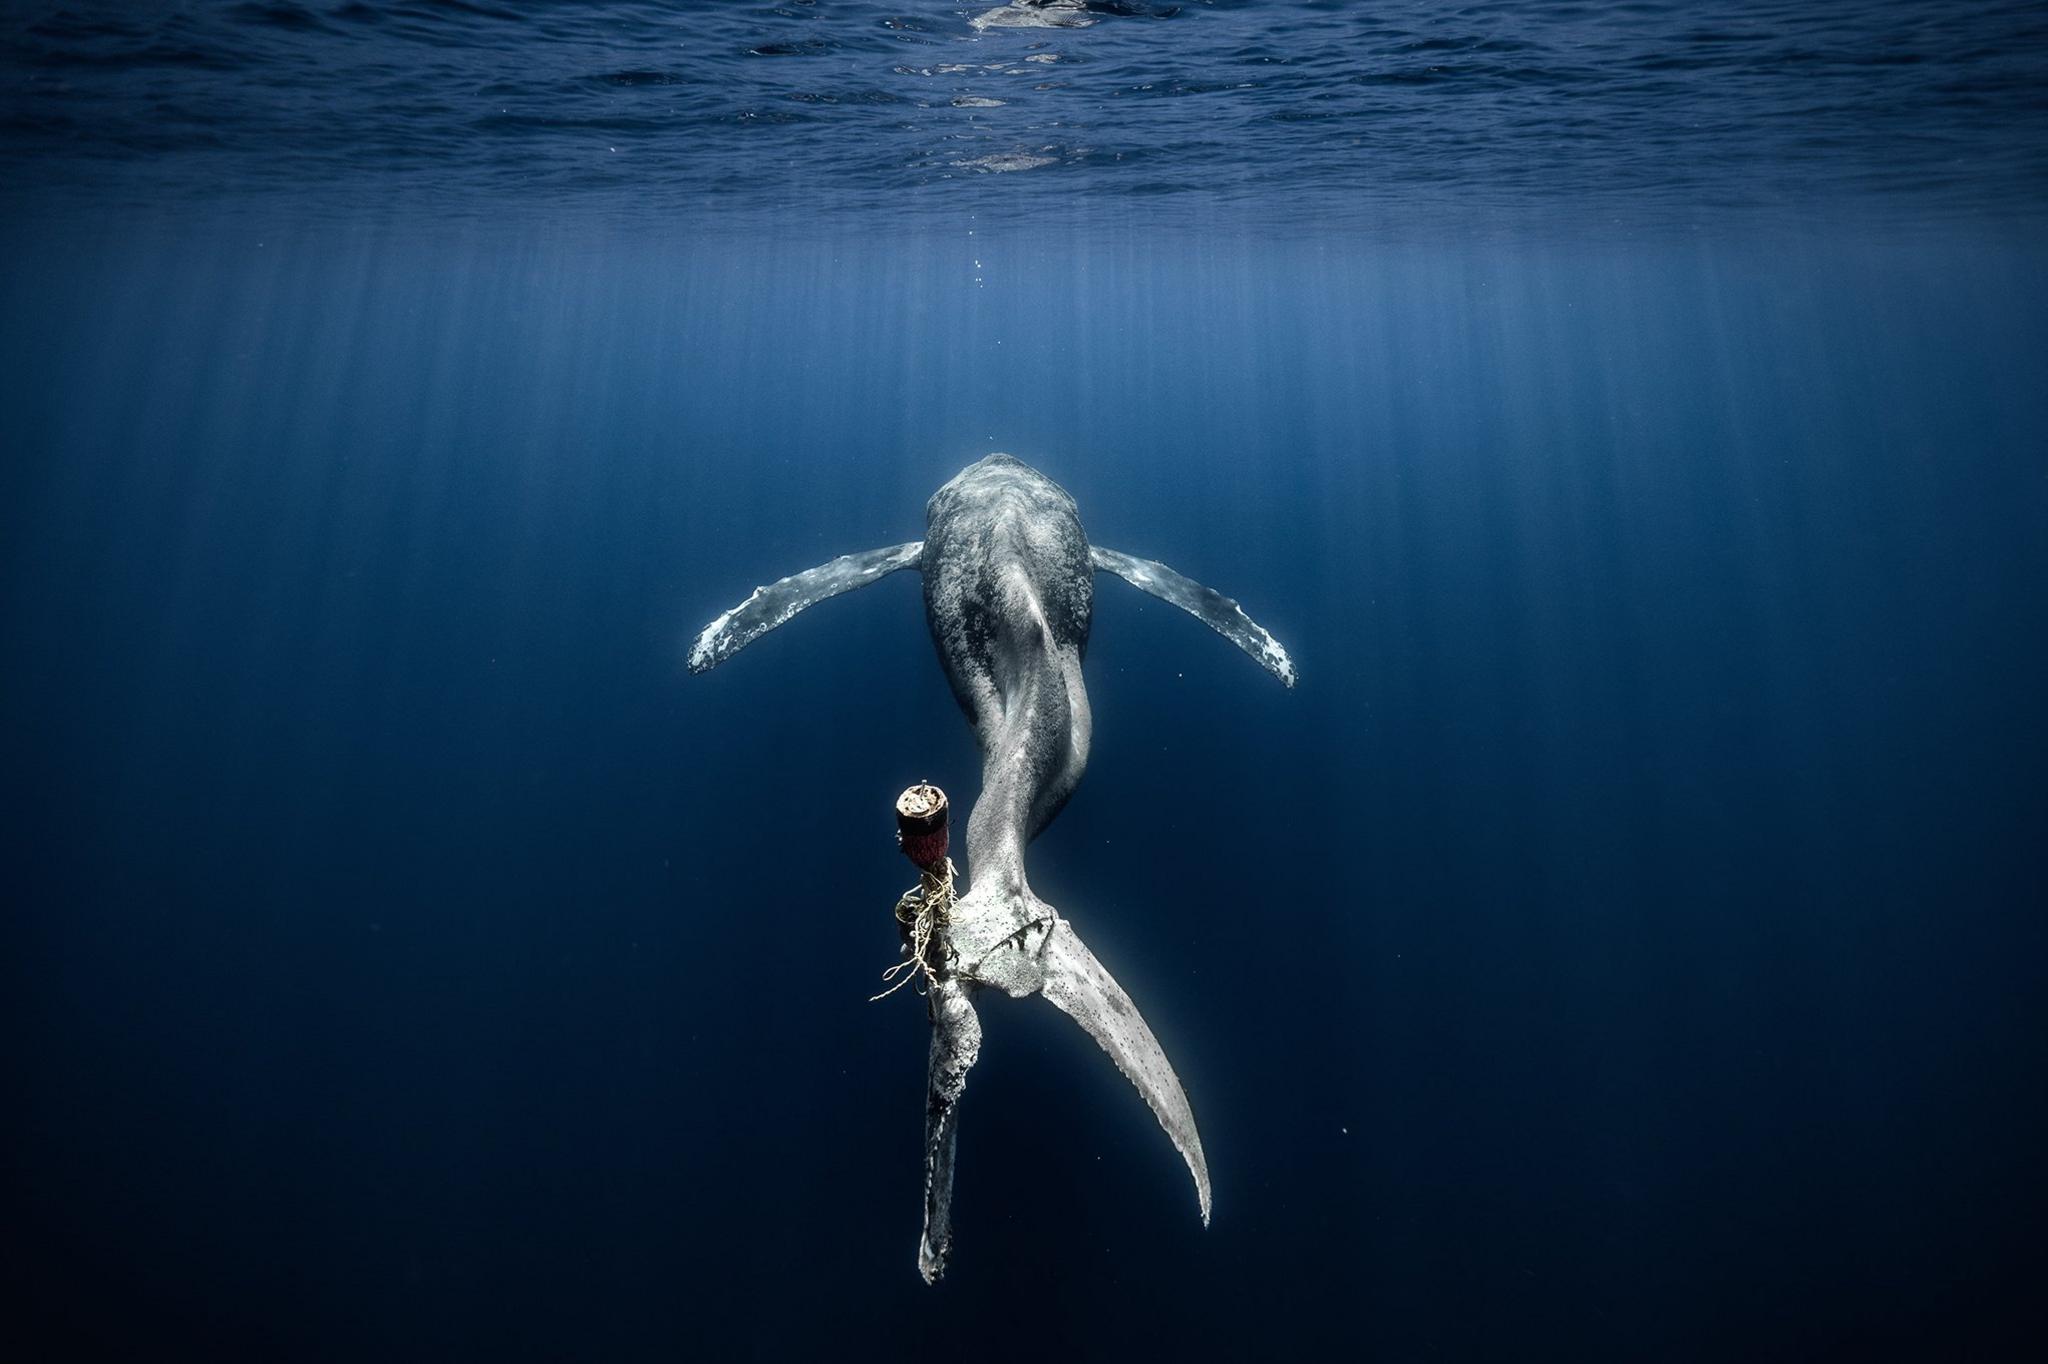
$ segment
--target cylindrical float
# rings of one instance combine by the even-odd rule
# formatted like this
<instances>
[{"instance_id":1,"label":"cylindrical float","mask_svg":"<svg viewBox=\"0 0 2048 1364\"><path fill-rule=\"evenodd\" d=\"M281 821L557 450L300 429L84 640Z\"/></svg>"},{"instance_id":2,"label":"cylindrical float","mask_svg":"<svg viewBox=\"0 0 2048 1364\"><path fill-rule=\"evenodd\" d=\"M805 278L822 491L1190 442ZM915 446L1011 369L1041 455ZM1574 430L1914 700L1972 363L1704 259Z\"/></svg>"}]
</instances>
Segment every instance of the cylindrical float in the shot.
<instances>
[{"instance_id":1,"label":"cylindrical float","mask_svg":"<svg viewBox=\"0 0 2048 1364\"><path fill-rule=\"evenodd\" d=\"M899 845L905 856L921 869L937 871L944 864L948 851L948 801L942 790L926 782L905 789L896 802Z\"/></svg>"}]
</instances>

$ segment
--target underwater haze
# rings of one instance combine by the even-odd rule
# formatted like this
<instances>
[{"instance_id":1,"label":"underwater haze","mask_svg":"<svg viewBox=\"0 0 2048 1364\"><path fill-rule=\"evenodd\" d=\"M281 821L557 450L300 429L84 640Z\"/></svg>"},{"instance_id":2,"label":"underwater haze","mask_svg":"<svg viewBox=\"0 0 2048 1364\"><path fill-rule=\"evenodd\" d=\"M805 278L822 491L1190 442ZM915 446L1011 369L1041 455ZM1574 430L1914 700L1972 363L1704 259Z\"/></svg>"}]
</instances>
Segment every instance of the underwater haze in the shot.
<instances>
[{"instance_id":1,"label":"underwater haze","mask_svg":"<svg viewBox=\"0 0 2048 1364\"><path fill-rule=\"evenodd\" d=\"M59 1360L1197 1359L1602 1360L2021 1359L2039 1352L2048 1050L2048 18L2024 4L624 3L17 4L0 9L0 723L6 897L1 1356ZM911 990L869 1003L899 952L894 797L924 778L971 804L981 762L935 657L915 573L819 605L701 677L684 666L691 638L762 582L924 533L924 501L967 463L1001 450L1065 486L1093 543L1164 562L1236 599L1293 654L1292 691L1186 615L1103 574L1085 669L1095 728L1087 778L1030 853L1031 881L1129 991L1174 1063L1200 1126L1216 1200L1205 1230L1175 1150L1109 1057L1042 1001L981 998L985 1043L961 1105L953 1262L935 1287L918 1278L928 1020Z\"/></svg>"}]
</instances>

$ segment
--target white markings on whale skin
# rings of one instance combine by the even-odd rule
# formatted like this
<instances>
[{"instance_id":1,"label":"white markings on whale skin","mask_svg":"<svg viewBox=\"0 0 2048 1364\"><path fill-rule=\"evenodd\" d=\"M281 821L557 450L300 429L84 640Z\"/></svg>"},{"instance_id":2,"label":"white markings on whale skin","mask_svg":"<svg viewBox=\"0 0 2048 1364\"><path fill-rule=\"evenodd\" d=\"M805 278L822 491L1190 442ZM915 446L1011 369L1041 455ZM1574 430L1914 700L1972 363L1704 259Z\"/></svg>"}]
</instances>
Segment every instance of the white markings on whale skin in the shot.
<instances>
[{"instance_id":1,"label":"white markings on whale skin","mask_svg":"<svg viewBox=\"0 0 2048 1364\"><path fill-rule=\"evenodd\" d=\"M1017 153L993 154L952 162L957 167L977 170L989 173L1008 173L1037 169L1055 163L1055 157L1019 152Z\"/></svg>"},{"instance_id":2,"label":"white markings on whale skin","mask_svg":"<svg viewBox=\"0 0 2048 1364\"><path fill-rule=\"evenodd\" d=\"M978 33L992 28L1080 28L1093 25L1097 20L1086 11L1080 0L1014 0L1010 5L991 9L973 18L969 23Z\"/></svg>"},{"instance_id":3,"label":"white markings on whale skin","mask_svg":"<svg viewBox=\"0 0 2048 1364\"><path fill-rule=\"evenodd\" d=\"M720 645L731 623L735 618L762 599L766 590L758 586L751 595L741 604L722 613L701 631L691 646L687 661L690 672L696 673L708 670L736 650L736 646L721 650ZM769 629L784 622L796 612L793 606L789 610L779 613L762 628Z\"/></svg>"}]
</instances>

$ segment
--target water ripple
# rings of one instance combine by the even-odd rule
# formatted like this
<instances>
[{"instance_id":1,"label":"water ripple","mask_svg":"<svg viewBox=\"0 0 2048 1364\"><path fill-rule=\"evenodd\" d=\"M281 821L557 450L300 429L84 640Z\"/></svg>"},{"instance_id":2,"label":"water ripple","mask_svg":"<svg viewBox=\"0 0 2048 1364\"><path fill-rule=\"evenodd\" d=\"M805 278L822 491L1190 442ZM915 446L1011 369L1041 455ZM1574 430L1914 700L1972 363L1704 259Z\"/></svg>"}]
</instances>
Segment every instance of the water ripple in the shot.
<instances>
[{"instance_id":1,"label":"water ripple","mask_svg":"<svg viewBox=\"0 0 2048 1364\"><path fill-rule=\"evenodd\" d=\"M2048 14L2035 5L1761 0L1729 4L1375 4L1025 0L967 5L849 0L681 7L652 3L264 0L166 11L109 3L34 6L0 18L0 172L8 201L136 202L268 194L348 204L371 192L466 214L525 204L657 215L679 210L841 208L885 213L1180 197L1190 206L1283 205L1287 213L1382 214L1420 203L1476 215L1552 207L1682 218L1706 206L1874 203L1902 213L2039 215L2048 198Z\"/></svg>"}]
</instances>

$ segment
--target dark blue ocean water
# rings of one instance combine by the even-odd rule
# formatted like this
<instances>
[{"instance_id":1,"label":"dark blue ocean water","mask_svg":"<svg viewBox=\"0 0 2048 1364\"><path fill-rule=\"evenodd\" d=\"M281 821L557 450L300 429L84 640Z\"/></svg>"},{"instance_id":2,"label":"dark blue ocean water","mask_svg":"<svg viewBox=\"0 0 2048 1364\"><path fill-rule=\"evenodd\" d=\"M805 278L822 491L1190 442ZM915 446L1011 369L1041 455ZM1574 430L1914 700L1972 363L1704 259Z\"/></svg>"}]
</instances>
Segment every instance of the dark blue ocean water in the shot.
<instances>
[{"instance_id":1,"label":"dark blue ocean water","mask_svg":"<svg viewBox=\"0 0 2048 1364\"><path fill-rule=\"evenodd\" d=\"M0 35L0 770L6 777L4 1273L6 1358L422 1360L927 1358L1532 1360L2022 1358L2038 1338L2048 970L2048 646L2048 26L2025 5L1109 5L1001 14L952 6L442 3L7 7ZM917 1280L926 1020L910 995L866 1003L897 948L891 800L920 777L972 798L976 749L934 661L912 574L821 605L705 677L683 670L689 636L758 583L843 553L919 537L929 492L989 450L1020 455L1071 489L1096 542L1166 562L1240 599L1300 664L1292 693L1179 612L1104 578L1086 672L1097 726L1087 779L1031 855L1031 876L1134 995L1187 1084L1217 1189L1207 1231L1166 1138L1102 1053L1043 1002L991 1000L962 1118L955 1266L936 1289Z\"/></svg>"}]
</instances>

